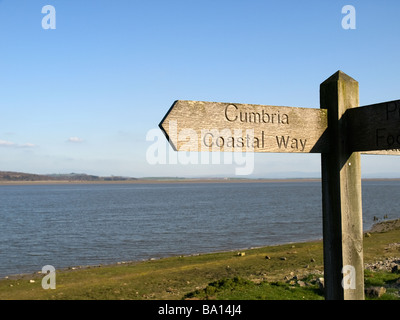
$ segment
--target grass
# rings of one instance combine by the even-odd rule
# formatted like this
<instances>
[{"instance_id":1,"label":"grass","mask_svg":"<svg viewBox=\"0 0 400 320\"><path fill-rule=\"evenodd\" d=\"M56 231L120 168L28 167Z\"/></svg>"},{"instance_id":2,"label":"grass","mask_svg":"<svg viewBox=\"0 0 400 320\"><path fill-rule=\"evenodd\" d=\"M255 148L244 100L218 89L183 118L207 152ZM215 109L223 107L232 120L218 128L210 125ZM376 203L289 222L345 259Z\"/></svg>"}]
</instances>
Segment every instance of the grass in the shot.
<instances>
[{"instance_id":1,"label":"grass","mask_svg":"<svg viewBox=\"0 0 400 320\"><path fill-rule=\"evenodd\" d=\"M320 275L309 275L299 280L307 285L302 286L297 282L292 280L288 281L276 281L272 282L264 281L257 283L238 277L231 278L227 278L212 282L203 289L191 292L184 295L183 299L196 300L324 300L324 291L316 280L314 279ZM382 287L386 288L386 292L380 297L366 296L366 300L400 300L399 289L400 275L382 271L376 272L371 272L366 269L365 282L365 287Z\"/></svg>"},{"instance_id":2,"label":"grass","mask_svg":"<svg viewBox=\"0 0 400 320\"><path fill-rule=\"evenodd\" d=\"M44 290L41 285L43 275L39 274L24 275L17 278L0 280L0 299L59 300L119 300L123 299L146 300L180 300L184 298L200 299L281 300L324 299L318 283L314 282L323 272L322 241L271 246L243 251L246 255L239 255L235 252L228 252L205 254L195 256L175 257L149 261L97 267L89 267L72 270L56 270L56 290ZM364 238L364 262L372 262L389 257L400 257L399 248L387 244L399 242L400 230L393 230L383 233L374 233L369 237ZM365 272L365 286L379 285L388 287L383 299L398 299L395 283L400 280L398 274L374 272ZM300 286L298 280L308 282L308 286Z\"/></svg>"},{"instance_id":3,"label":"grass","mask_svg":"<svg viewBox=\"0 0 400 320\"><path fill-rule=\"evenodd\" d=\"M396 273L385 272L379 271L381 272L373 272L366 270L364 278L365 280L365 288L372 287L385 287L386 291L380 298L372 297L367 297L367 299L372 300L400 300L400 274Z\"/></svg>"},{"instance_id":4,"label":"grass","mask_svg":"<svg viewBox=\"0 0 400 320\"><path fill-rule=\"evenodd\" d=\"M264 281L260 283L257 283L238 277L223 279L210 283L206 288L189 293L183 297L186 299L223 300L305 300L323 300L323 293L317 284L305 287L302 287L285 282L275 281L277 282L272 282Z\"/></svg>"}]
</instances>

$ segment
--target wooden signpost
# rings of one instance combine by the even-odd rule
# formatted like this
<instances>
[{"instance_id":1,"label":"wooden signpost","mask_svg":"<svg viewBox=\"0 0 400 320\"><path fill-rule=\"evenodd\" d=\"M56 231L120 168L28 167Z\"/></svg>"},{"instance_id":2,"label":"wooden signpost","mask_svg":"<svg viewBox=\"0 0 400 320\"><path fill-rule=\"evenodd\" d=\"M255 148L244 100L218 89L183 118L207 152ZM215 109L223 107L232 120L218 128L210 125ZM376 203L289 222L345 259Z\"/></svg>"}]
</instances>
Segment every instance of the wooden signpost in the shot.
<instances>
[{"instance_id":1,"label":"wooden signpost","mask_svg":"<svg viewBox=\"0 0 400 320\"><path fill-rule=\"evenodd\" d=\"M322 179L324 270L326 299L364 300L363 247L361 177L360 153L400 155L400 100L359 107L358 82L339 70L320 85L320 109L244 104L192 101L175 101L159 125L174 149L178 151L228 151L321 153Z\"/></svg>"},{"instance_id":2,"label":"wooden signpost","mask_svg":"<svg viewBox=\"0 0 400 320\"><path fill-rule=\"evenodd\" d=\"M200 151L247 151L252 148L257 152L310 152L319 153L327 151L327 147L325 132L327 128L327 111L322 109L300 108L244 104L191 101L176 101L172 106L160 125L175 150L181 150L183 145L187 149ZM175 134L175 139L170 139L172 131L176 129L177 124L179 132L184 128L194 130L196 139L179 139L179 135ZM185 134L189 136L190 131Z\"/></svg>"}]
</instances>

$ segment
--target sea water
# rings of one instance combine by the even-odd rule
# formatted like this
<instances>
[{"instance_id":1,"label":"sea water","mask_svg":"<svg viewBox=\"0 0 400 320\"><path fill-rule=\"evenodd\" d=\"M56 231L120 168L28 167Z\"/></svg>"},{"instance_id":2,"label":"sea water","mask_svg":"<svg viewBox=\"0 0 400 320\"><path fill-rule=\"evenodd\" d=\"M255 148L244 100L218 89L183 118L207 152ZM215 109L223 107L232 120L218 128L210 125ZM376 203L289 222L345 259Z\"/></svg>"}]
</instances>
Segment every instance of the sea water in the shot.
<instances>
[{"instance_id":1,"label":"sea water","mask_svg":"<svg viewBox=\"0 0 400 320\"><path fill-rule=\"evenodd\" d=\"M187 183L87 184L0 186L0 276L39 271L44 265L52 265L57 269L71 266L105 264L117 262L229 250L311 240L322 238L322 209L321 182L303 181L291 182L277 182ZM382 220L385 215L390 219L400 218L400 181L364 181L362 185L363 199L363 220L364 230L368 230L374 222L374 216Z\"/></svg>"}]
</instances>

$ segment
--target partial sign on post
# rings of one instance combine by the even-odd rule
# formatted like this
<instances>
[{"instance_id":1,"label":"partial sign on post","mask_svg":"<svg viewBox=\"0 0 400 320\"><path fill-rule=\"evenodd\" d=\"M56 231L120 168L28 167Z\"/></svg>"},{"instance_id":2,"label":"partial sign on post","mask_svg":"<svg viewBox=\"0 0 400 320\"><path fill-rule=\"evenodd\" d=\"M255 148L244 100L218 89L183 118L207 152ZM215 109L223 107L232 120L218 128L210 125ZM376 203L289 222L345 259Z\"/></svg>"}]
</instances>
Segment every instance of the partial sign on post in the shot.
<instances>
[{"instance_id":1,"label":"partial sign on post","mask_svg":"<svg viewBox=\"0 0 400 320\"><path fill-rule=\"evenodd\" d=\"M387 154L400 155L400 100L396 100L352 109L347 111L347 116L350 144L352 151L359 151L368 154Z\"/></svg>"},{"instance_id":2,"label":"partial sign on post","mask_svg":"<svg viewBox=\"0 0 400 320\"><path fill-rule=\"evenodd\" d=\"M189 101L177 100L172 106L159 125L176 151L228 151L281 152L319 153L328 151L327 138L327 110L319 109L247 104Z\"/></svg>"}]
</instances>

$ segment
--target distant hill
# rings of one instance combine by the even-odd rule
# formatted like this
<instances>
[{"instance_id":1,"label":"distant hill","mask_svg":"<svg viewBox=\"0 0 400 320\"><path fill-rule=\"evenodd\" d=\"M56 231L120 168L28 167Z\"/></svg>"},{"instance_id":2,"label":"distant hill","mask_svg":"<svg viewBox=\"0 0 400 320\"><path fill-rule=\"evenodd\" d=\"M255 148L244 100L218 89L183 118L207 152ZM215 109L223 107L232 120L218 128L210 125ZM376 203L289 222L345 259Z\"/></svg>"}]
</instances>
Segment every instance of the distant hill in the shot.
<instances>
[{"instance_id":1,"label":"distant hill","mask_svg":"<svg viewBox=\"0 0 400 320\"><path fill-rule=\"evenodd\" d=\"M5 171L0 171L0 181L119 181L138 180L135 178L116 176L104 177L79 173L61 174L48 174L46 175L17 172Z\"/></svg>"}]
</instances>

